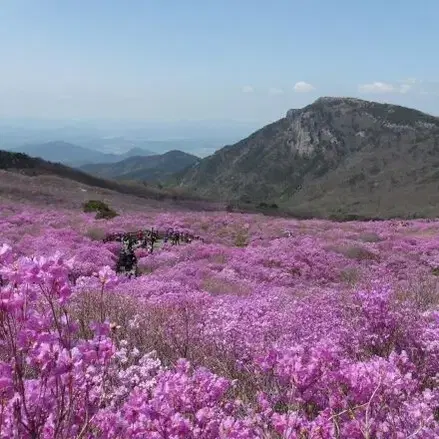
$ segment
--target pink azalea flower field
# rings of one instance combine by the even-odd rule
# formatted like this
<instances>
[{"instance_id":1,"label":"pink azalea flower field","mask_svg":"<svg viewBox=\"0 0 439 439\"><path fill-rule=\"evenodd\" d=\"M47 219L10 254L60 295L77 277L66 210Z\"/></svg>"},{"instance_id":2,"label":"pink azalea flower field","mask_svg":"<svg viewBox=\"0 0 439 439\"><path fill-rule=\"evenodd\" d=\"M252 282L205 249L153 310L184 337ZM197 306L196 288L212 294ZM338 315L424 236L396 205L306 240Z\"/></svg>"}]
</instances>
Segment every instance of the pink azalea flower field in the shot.
<instances>
[{"instance_id":1,"label":"pink azalea flower field","mask_svg":"<svg viewBox=\"0 0 439 439\"><path fill-rule=\"evenodd\" d=\"M75 211L4 205L0 207L0 272L2 283L0 298L0 438L93 438L156 439L273 438L310 439L439 438L439 221L400 221L338 223L319 220L299 221L238 214L173 212L127 213L108 221ZM205 241L179 245L164 244L151 255L138 250L140 277L129 279L114 272L120 244L102 242L106 233L152 228L172 228L202 236Z\"/></svg>"}]
</instances>

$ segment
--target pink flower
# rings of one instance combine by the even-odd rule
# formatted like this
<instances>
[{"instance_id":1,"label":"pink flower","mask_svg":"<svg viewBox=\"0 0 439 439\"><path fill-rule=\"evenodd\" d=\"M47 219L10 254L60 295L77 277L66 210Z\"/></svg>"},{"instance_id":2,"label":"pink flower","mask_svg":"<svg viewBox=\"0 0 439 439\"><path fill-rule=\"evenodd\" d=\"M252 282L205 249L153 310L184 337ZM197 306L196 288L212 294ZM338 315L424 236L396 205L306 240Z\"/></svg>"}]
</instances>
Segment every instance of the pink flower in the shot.
<instances>
[{"instance_id":1,"label":"pink flower","mask_svg":"<svg viewBox=\"0 0 439 439\"><path fill-rule=\"evenodd\" d=\"M100 281L102 285L109 286L113 286L117 284L118 282L118 278L115 272L107 265L100 269L98 275Z\"/></svg>"}]
</instances>

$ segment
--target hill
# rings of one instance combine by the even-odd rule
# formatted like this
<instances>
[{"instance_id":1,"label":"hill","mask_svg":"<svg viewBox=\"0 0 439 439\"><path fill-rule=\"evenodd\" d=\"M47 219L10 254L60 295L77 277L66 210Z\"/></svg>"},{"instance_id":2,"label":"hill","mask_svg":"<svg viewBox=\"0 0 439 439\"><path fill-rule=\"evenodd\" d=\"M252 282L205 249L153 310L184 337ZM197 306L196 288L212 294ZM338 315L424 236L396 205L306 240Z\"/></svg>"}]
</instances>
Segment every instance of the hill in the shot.
<instances>
[{"instance_id":1,"label":"hill","mask_svg":"<svg viewBox=\"0 0 439 439\"><path fill-rule=\"evenodd\" d=\"M153 152L136 147L123 154L117 154L105 153L63 141L53 141L45 143L24 145L20 147L14 148L13 152L18 152L26 154L33 157L38 157L49 161L62 163L71 166L80 166L87 163L111 163L119 161L132 156L144 156L154 154Z\"/></svg>"},{"instance_id":2,"label":"hill","mask_svg":"<svg viewBox=\"0 0 439 439\"><path fill-rule=\"evenodd\" d=\"M119 182L105 179L90 175L82 171L58 163L54 163L20 153L16 153L0 150L0 169L7 172L1 172L0 187L0 195L10 199L11 191L17 194L17 197L13 196L11 198L18 199L20 194L29 198L39 198L42 192L53 192L52 186L57 185L62 186L65 193L58 191L56 198L58 203L63 198L70 196L73 188L73 192L82 188L85 192L89 191L103 190L107 194L116 194L137 199L132 204L144 204L146 200L169 201L184 208L194 208L202 210L216 210L221 208L219 204L210 203L198 197L188 196L181 191L173 190L163 190L153 187L147 187L141 184ZM9 184L9 180L14 182L21 187ZM39 183L43 186L40 191Z\"/></svg>"},{"instance_id":3,"label":"hill","mask_svg":"<svg viewBox=\"0 0 439 439\"><path fill-rule=\"evenodd\" d=\"M297 213L323 216L344 217L351 215L371 217L408 216L439 216L439 119L416 110L398 106L348 98L324 97L301 109L289 110L285 117L261 129L240 142L222 148L179 176L179 185L197 194L234 202L239 205L263 203L278 203L280 207Z\"/></svg>"},{"instance_id":4,"label":"hill","mask_svg":"<svg viewBox=\"0 0 439 439\"><path fill-rule=\"evenodd\" d=\"M176 173L180 172L198 163L200 159L194 155L175 150L159 155L155 155L143 157L138 156L134 156L118 162L110 164L100 163L102 164L90 164L82 166L81 169L88 173L102 177L120 180L139 180L147 182L158 182L168 180Z\"/></svg>"}]
</instances>

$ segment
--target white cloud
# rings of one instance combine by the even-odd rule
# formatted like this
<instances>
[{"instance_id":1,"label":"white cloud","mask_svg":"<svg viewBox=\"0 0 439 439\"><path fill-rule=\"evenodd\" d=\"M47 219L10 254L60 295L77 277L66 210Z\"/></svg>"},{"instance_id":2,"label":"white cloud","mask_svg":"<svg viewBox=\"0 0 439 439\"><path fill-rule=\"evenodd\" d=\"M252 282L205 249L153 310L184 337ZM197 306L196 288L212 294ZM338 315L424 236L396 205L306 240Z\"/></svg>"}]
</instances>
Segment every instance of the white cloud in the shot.
<instances>
[{"instance_id":1,"label":"white cloud","mask_svg":"<svg viewBox=\"0 0 439 439\"><path fill-rule=\"evenodd\" d=\"M254 88L251 86L247 85L242 88L242 92L245 93L252 93L254 92Z\"/></svg>"},{"instance_id":2,"label":"white cloud","mask_svg":"<svg viewBox=\"0 0 439 439\"><path fill-rule=\"evenodd\" d=\"M415 78L406 78L408 79L398 80L396 85L390 83L386 83L377 81L372 83L359 85L359 91L362 93L378 94L391 93L398 93L405 94L409 92L421 82Z\"/></svg>"},{"instance_id":3,"label":"white cloud","mask_svg":"<svg viewBox=\"0 0 439 439\"><path fill-rule=\"evenodd\" d=\"M294 90L295 92L306 93L315 90L315 87L312 85L303 81L298 81L294 86Z\"/></svg>"},{"instance_id":4,"label":"white cloud","mask_svg":"<svg viewBox=\"0 0 439 439\"><path fill-rule=\"evenodd\" d=\"M395 87L391 84L380 82L374 82L372 83L359 85L359 91L363 93L388 93L395 92Z\"/></svg>"},{"instance_id":5,"label":"white cloud","mask_svg":"<svg viewBox=\"0 0 439 439\"><path fill-rule=\"evenodd\" d=\"M283 89L278 88L274 87L273 87L269 89L269 94L272 95L279 95L284 93Z\"/></svg>"}]
</instances>

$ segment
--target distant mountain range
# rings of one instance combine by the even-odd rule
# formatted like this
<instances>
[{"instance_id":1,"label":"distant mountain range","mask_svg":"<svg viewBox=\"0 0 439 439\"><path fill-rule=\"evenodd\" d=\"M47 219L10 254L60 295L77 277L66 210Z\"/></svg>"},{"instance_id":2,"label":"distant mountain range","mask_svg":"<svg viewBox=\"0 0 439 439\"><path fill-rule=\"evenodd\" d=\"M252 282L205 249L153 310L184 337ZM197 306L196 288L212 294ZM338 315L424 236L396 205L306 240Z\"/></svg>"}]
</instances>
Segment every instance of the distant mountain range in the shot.
<instances>
[{"instance_id":1,"label":"distant mountain range","mask_svg":"<svg viewBox=\"0 0 439 439\"><path fill-rule=\"evenodd\" d=\"M334 217L360 216L373 217L404 216L439 216L439 118L408 108L350 98L324 97L303 108L288 111L285 117L257 131L238 143L224 147L180 175L179 186L200 195L231 202L236 205L277 203L281 208L304 214Z\"/></svg>"},{"instance_id":2,"label":"distant mountain range","mask_svg":"<svg viewBox=\"0 0 439 439\"><path fill-rule=\"evenodd\" d=\"M85 147L107 153L119 154L126 150L127 146L133 148L138 148L150 151L155 151L155 154L161 154L168 151L177 150L183 151L201 157L205 157L211 154L225 143L224 139L219 140L187 139L179 139L153 140L129 140L118 137L113 138L104 138L84 140L80 144Z\"/></svg>"},{"instance_id":3,"label":"distant mountain range","mask_svg":"<svg viewBox=\"0 0 439 439\"><path fill-rule=\"evenodd\" d=\"M139 120L66 120L8 119L0 118L0 149L18 151L22 145L35 144L42 144L56 140L60 140L104 153L121 154L133 148L140 148L144 150L154 151L158 154L173 150L181 150L202 157L209 155L224 144L236 142L256 129L258 124L254 122L245 122L221 120L214 120L162 122Z\"/></svg>"},{"instance_id":4,"label":"distant mountain range","mask_svg":"<svg viewBox=\"0 0 439 439\"><path fill-rule=\"evenodd\" d=\"M135 147L122 154L115 154L105 153L62 141L53 141L41 144L34 144L24 145L18 148L14 148L12 152L19 152L34 157L38 157L48 161L57 162L67 165L78 167L85 164L96 163L114 163L133 156L146 156L155 154L154 152Z\"/></svg>"},{"instance_id":5,"label":"distant mountain range","mask_svg":"<svg viewBox=\"0 0 439 439\"><path fill-rule=\"evenodd\" d=\"M146 182L163 182L172 178L174 174L182 171L189 167L193 166L201 160L198 157L184 152L175 150L160 155L140 156L135 156L113 163L88 164L81 167L82 170L90 174L110 179L123 180L140 180Z\"/></svg>"}]
</instances>

